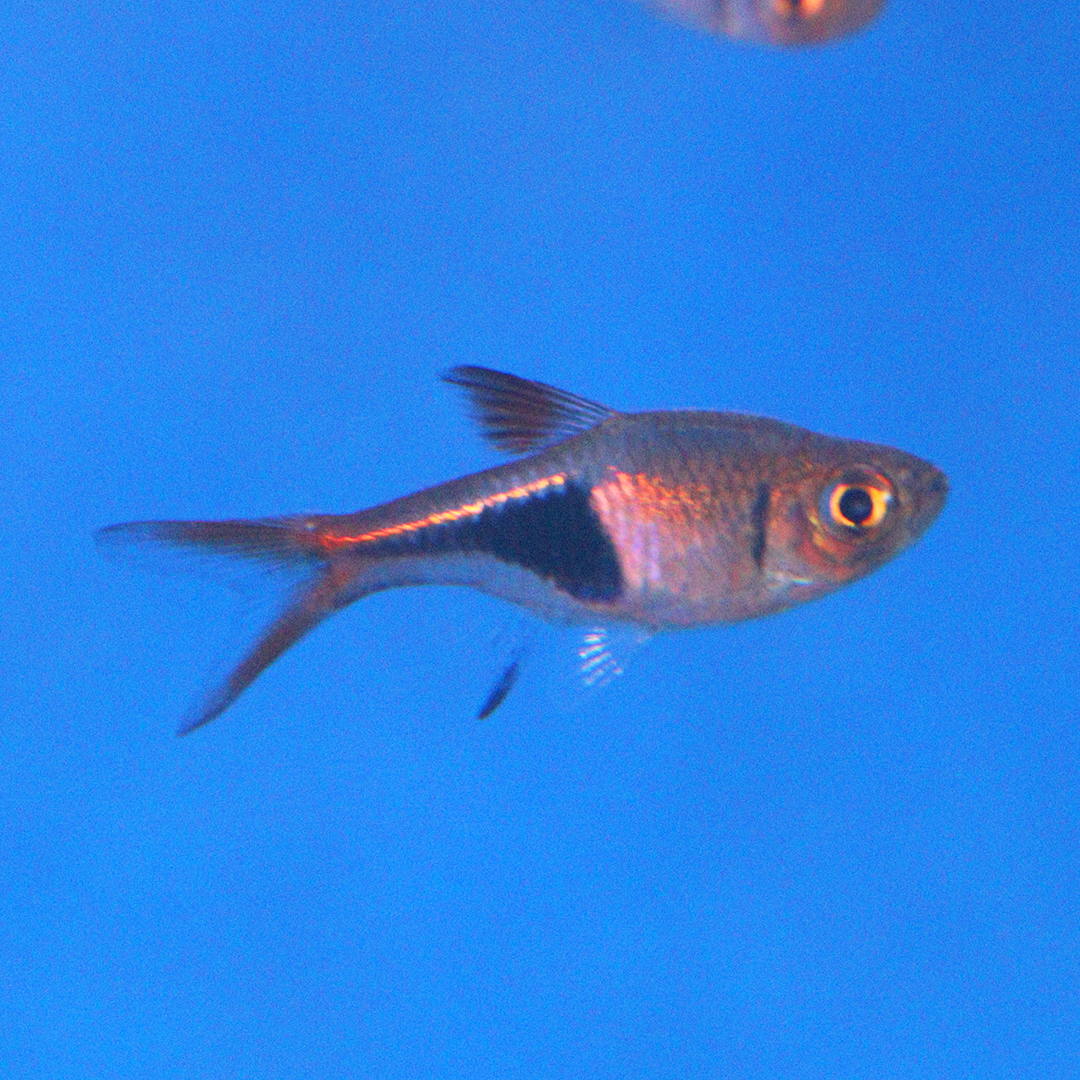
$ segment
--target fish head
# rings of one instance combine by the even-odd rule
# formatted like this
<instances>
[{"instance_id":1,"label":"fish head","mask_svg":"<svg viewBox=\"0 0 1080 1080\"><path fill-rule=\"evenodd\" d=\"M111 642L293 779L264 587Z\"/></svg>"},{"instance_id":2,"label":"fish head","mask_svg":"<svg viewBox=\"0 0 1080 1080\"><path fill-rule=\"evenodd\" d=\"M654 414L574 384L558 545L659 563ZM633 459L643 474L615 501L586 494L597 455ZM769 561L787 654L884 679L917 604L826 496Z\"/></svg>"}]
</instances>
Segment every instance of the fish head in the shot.
<instances>
[{"instance_id":1,"label":"fish head","mask_svg":"<svg viewBox=\"0 0 1080 1080\"><path fill-rule=\"evenodd\" d=\"M938 516L948 495L948 480L943 472L930 463L902 451L866 443L814 436L799 456L799 468L778 483L771 511L769 560L783 578L806 586L813 595L825 593L870 573L916 541Z\"/></svg>"},{"instance_id":2,"label":"fish head","mask_svg":"<svg viewBox=\"0 0 1080 1080\"><path fill-rule=\"evenodd\" d=\"M800 46L817 44L854 33L872 20L880 10L884 0L709 0L708 6L715 12L714 17L721 24L718 28L732 37L784 46ZM681 0L683 7L705 6L704 0Z\"/></svg>"}]
</instances>

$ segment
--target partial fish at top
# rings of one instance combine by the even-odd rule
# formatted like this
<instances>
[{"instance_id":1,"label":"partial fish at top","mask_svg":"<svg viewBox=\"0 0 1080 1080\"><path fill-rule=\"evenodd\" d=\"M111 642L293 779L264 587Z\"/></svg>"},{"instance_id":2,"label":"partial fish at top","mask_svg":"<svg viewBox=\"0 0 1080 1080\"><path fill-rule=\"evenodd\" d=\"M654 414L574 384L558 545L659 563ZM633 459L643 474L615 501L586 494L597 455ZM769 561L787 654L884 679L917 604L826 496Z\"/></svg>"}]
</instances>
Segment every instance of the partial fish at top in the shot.
<instances>
[{"instance_id":1,"label":"partial fish at top","mask_svg":"<svg viewBox=\"0 0 1080 1080\"><path fill-rule=\"evenodd\" d=\"M875 19L885 0L648 0L652 6L700 28L736 39L783 46L802 46L819 44L854 33Z\"/></svg>"},{"instance_id":2,"label":"partial fish at top","mask_svg":"<svg viewBox=\"0 0 1080 1080\"><path fill-rule=\"evenodd\" d=\"M189 547L311 570L288 608L184 729L191 730L223 713L269 664L329 615L372 593L395 587L430 584L464 585L507 600L551 621L575 624L623 624L651 632L756 618L824 595L871 572L916 540L936 518L947 496L947 478L935 466L897 449L817 434L773 419L709 411L622 413L539 383L479 367L454 367L443 378L467 391L483 434L501 450L524 457L355 514L310 514L255 520L138 522L111 526L98 532L101 542L142 542ZM484 706L490 713L509 692L517 669L516 657Z\"/></svg>"}]
</instances>

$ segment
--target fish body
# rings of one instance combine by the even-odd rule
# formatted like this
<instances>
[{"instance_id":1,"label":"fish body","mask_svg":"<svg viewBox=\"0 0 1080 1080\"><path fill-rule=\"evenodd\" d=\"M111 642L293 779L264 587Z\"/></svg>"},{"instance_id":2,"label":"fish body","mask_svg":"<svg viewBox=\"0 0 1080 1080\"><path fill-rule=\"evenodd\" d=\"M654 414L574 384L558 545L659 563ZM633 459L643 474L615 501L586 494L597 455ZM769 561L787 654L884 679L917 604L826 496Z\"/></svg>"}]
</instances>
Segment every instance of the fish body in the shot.
<instances>
[{"instance_id":1,"label":"fish body","mask_svg":"<svg viewBox=\"0 0 1080 1080\"><path fill-rule=\"evenodd\" d=\"M755 618L824 595L872 571L914 541L938 515L947 494L947 480L935 466L896 449L821 435L776 420L722 412L688 411L621 413L538 383L482 368L462 367L445 376L468 392L483 431L499 448L527 456L351 515L296 515L255 521L137 522L103 529L101 538L197 547L287 565L309 565L312 575L292 604L192 722L195 727L221 713L271 661L331 613L375 592L404 585L447 584L472 587L561 623L622 623L650 632Z\"/></svg>"},{"instance_id":2,"label":"fish body","mask_svg":"<svg viewBox=\"0 0 1080 1080\"><path fill-rule=\"evenodd\" d=\"M875 19L885 0L655 0L656 6L678 18L706 30L736 39L783 46L815 45L854 33Z\"/></svg>"}]
</instances>

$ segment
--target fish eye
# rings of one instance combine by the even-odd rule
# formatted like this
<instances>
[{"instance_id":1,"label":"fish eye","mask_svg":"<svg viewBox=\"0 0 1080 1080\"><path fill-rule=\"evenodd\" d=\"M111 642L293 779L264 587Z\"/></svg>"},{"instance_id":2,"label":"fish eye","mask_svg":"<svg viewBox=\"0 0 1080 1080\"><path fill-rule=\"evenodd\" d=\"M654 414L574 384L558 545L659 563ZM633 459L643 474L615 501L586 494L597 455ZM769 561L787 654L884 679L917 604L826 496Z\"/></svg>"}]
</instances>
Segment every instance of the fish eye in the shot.
<instances>
[{"instance_id":1,"label":"fish eye","mask_svg":"<svg viewBox=\"0 0 1080 1080\"><path fill-rule=\"evenodd\" d=\"M826 488L822 500L823 517L828 525L839 528L849 535L853 533L864 533L877 527L884 521L894 501L893 486L886 478L875 473L846 473Z\"/></svg>"},{"instance_id":2,"label":"fish eye","mask_svg":"<svg viewBox=\"0 0 1080 1080\"><path fill-rule=\"evenodd\" d=\"M872 497L868 490L863 487L843 485L834 495L834 518L841 518L847 523L861 526L873 515L874 509Z\"/></svg>"}]
</instances>

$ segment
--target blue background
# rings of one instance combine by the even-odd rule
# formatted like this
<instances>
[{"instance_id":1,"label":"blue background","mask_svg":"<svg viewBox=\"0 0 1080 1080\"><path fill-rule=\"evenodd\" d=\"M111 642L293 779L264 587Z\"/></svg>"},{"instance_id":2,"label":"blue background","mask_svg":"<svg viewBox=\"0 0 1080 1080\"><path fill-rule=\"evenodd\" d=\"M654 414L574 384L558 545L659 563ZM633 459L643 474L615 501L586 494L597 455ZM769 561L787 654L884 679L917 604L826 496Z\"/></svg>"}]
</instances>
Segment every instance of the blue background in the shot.
<instances>
[{"instance_id":1,"label":"blue background","mask_svg":"<svg viewBox=\"0 0 1080 1080\"><path fill-rule=\"evenodd\" d=\"M659 19L626 0L218 4L13 5L0 19L0 459L4 476L0 756L0 1070L22 1077L1068 1077L1080 1075L1080 930L1077 490L1080 432L1079 14L1071 4L892 2L875 27L844 44L795 54L736 46ZM210 576L156 575L103 559L91 533L110 521L352 510L494 463L437 373L459 362L506 368L628 410L693 406L747 410L915 451L948 471L954 492L939 522L912 551L854 588L776 619L656 639L611 688L562 703L549 678L528 679L488 723L473 718L498 669L492 642L513 611L459 589L383 593L337 616L270 670L222 720L182 741L172 735L186 709L242 645L261 592Z\"/></svg>"}]
</instances>

